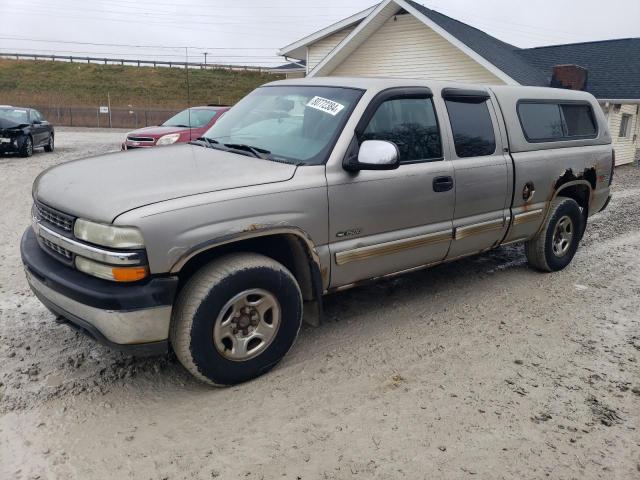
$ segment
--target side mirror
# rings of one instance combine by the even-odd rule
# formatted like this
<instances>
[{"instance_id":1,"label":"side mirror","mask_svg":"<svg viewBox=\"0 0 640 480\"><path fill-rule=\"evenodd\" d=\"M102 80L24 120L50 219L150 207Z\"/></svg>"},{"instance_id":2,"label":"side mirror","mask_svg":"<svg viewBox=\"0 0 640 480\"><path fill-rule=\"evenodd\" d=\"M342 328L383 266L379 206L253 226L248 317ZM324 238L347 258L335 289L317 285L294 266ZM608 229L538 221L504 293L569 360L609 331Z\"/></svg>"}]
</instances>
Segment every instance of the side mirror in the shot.
<instances>
[{"instance_id":1,"label":"side mirror","mask_svg":"<svg viewBox=\"0 0 640 480\"><path fill-rule=\"evenodd\" d=\"M38 125L42 124L42 121L38 120L34 120L33 123L34 125Z\"/></svg>"},{"instance_id":2,"label":"side mirror","mask_svg":"<svg viewBox=\"0 0 640 480\"><path fill-rule=\"evenodd\" d=\"M399 157L399 152L397 146L392 142L380 140L366 140L360 145L357 156L353 156L347 159L343 166L347 171L374 170L391 170L396 169L400 166Z\"/></svg>"}]
</instances>

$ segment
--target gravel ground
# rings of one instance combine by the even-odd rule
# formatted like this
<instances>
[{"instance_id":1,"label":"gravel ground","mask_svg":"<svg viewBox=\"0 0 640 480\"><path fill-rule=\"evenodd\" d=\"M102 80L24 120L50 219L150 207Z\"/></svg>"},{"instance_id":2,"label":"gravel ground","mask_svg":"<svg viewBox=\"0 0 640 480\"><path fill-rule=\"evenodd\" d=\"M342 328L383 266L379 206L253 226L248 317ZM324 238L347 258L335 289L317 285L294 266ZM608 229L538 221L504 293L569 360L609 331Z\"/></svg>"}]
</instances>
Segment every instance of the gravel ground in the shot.
<instances>
[{"instance_id":1,"label":"gravel ground","mask_svg":"<svg viewBox=\"0 0 640 480\"><path fill-rule=\"evenodd\" d=\"M429 479L468 478L493 479L640 479L640 284L640 214L640 171L632 166L616 169L615 197L607 211L593 218L572 266L556 274L539 274L527 268L521 247L504 247L490 253L325 298L327 321L318 328L304 328L296 345L279 367L261 379L230 389L210 389L193 380L173 358L137 359L107 350L56 321L29 292L21 268L18 249L20 235L29 222L31 182L42 169L60 162L117 149L124 132L60 129L55 154L38 153L31 159L0 157L0 458L1 479L189 479L193 478L296 479Z\"/></svg>"}]
</instances>

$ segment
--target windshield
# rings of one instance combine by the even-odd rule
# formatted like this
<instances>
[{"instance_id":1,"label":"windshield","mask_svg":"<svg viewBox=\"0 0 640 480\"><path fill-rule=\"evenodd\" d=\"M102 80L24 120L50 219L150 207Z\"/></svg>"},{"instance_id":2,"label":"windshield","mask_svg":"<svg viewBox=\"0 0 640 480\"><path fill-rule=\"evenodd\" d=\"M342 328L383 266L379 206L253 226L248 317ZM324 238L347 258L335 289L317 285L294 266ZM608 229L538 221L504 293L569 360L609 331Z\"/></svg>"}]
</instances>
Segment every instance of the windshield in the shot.
<instances>
[{"instance_id":1,"label":"windshield","mask_svg":"<svg viewBox=\"0 0 640 480\"><path fill-rule=\"evenodd\" d=\"M29 124L28 114L27 110L23 109L11 108L0 108L0 117L14 122L17 124Z\"/></svg>"},{"instance_id":2,"label":"windshield","mask_svg":"<svg viewBox=\"0 0 640 480\"><path fill-rule=\"evenodd\" d=\"M196 128L202 127L208 124L218 112L216 110L200 109L187 109L175 115L162 124L162 126L183 127L187 128L191 127Z\"/></svg>"},{"instance_id":3,"label":"windshield","mask_svg":"<svg viewBox=\"0 0 640 480\"><path fill-rule=\"evenodd\" d=\"M310 86L274 86L258 88L242 100L217 121L204 136L223 144L247 145L259 150L270 152L272 158L288 160L298 164L312 165L325 163L328 153L363 91L349 88Z\"/></svg>"}]
</instances>

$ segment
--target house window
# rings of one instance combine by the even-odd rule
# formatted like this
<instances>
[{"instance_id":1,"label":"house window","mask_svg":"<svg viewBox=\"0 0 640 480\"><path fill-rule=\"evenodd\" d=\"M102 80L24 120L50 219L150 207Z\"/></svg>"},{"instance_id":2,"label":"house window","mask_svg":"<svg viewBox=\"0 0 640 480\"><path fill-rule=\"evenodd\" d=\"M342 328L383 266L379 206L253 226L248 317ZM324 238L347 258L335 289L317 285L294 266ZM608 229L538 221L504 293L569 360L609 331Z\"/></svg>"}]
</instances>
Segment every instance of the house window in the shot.
<instances>
[{"instance_id":1,"label":"house window","mask_svg":"<svg viewBox=\"0 0 640 480\"><path fill-rule=\"evenodd\" d=\"M442 159L442 151L441 140L434 108L431 98L399 98L385 101L379 106L362 135L361 140L383 140L392 142L397 146L400 153L400 163L407 163Z\"/></svg>"},{"instance_id":2,"label":"house window","mask_svg":"<svg viewBox=\"0 0 640 480\"><path fill-rule=\"evenodd\" d=\"M625 137L625 138L630 136L632 115L628 114L623 114L622 116L619 137Z\"/></svg>"},{"instance_id":3,"label":"house window","mask_svg":"<svg viewBox=\"0 0 640 480\"><path fill-rule=\"evenodd\" d=\"M446 100L447 108L453 133L456 152L458 157L462 158L492 155L496 150L496 142L493 124L486 101L476 102L471 102L450 100Z\"/></svg>"},{"instance_id":4,"label":"house window","mask_svg":"<svg viewBox=\"0 0 640 480\"><path fill-rule=\"evenodd\" d=\"M582 138L596 138L598 130L591 105L586 103L557 103L553 101L527 101L518 103L518 113L526 139L531 143L540 142L546 142L565 141Z\"/></svg>"}]
</instances>

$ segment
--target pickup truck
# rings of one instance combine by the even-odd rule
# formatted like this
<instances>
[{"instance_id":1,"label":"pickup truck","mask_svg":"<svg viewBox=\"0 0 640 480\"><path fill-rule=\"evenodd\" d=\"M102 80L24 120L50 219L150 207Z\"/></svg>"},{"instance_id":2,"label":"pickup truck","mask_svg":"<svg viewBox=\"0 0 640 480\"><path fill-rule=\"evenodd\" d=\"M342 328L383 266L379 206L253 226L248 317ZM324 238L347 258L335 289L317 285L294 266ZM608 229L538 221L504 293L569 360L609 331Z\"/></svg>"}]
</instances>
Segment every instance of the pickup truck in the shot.
<instances>
[{"instance_id":1,"label":"pickup truck","mask_svg":"<svg viewBox=\"0 0 640 480\"><path fill-rule=\"evenodd\" d=\"M272 368L291 349L303 321L316 325L322 318L322 295L357 286L362 282L424 268L522 241L531 267L548 273L564 269L573 259L590 217L608 206L615 158L605 118L594 97L584 92L535 87L484 86L420 80L331 77L277 81L258 88L229 110L204 136L189 144L105 155L59 165L43 172L33 184L32 226L23 235L21 251L28 282L44 306L105 344L135 353L162 353L172 348L180 362L196 377L214 386L231 385L257 377Z\"/></svg>"}]
</instances>

